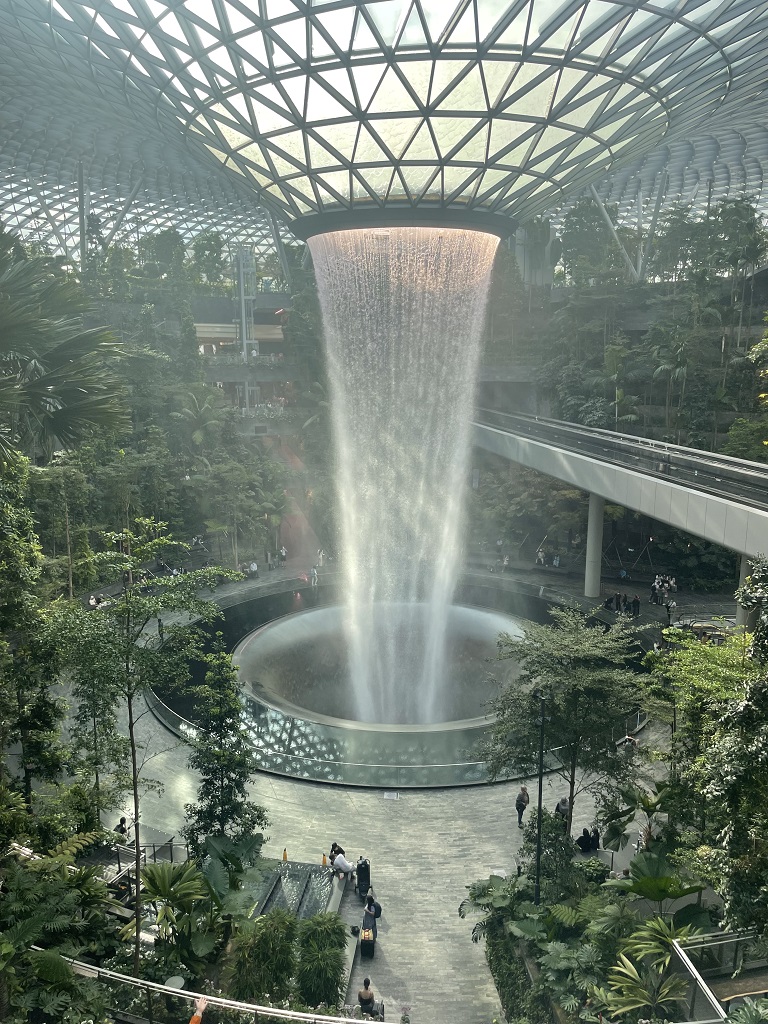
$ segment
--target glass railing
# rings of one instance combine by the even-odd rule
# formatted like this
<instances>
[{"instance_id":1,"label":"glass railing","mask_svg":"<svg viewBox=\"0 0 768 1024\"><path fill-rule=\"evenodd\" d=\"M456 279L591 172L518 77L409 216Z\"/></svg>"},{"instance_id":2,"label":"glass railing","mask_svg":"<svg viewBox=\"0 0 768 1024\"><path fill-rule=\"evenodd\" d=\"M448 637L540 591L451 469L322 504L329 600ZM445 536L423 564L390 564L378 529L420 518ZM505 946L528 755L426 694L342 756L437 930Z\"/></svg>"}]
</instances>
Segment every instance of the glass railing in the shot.
<instances>
[{"instance_id":1,"label":"glass railing","mask_svg":"<svg viewBox=\"0 0 768 1024\"><path fill-rule=\"evenodd\" d=\"M495 410L478 409L474 421L481 426L488 426L516 435L525 436L563 450L575 452L605 462L622 466L649 476L661 478L688 488L768 510L768 466L654 440L533 416L506 413Z\"/></svg>"}]
</instances>

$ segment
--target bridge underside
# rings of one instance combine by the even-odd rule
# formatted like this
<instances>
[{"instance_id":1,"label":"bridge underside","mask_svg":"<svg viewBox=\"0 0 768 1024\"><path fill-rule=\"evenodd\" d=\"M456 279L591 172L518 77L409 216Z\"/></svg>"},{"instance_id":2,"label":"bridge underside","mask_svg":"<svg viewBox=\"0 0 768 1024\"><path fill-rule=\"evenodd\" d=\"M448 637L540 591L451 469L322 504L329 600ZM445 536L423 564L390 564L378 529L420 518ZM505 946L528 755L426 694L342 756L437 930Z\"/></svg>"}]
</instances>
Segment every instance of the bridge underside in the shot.
<instances>
[{"instance_id":1,"label":"bridge underside","mask_svg":"<svg viewBox=\"0 0 768 1024\"><path fill-rule=\"evenodd\" d=\"M617 504L731 550L742 555L742 575L748 558L768 552L768 512L716 495L709 494L636 471L475 422L473 426L473 443L480 448L573 485L595 497ZM602 540L602 522L595 521L602 513L602 501L590 500L590 535L595 546ZM599 597L599 575L594 572L594 550L591 564L588 551L585 596Z\"/></svg>"}]
</instances>

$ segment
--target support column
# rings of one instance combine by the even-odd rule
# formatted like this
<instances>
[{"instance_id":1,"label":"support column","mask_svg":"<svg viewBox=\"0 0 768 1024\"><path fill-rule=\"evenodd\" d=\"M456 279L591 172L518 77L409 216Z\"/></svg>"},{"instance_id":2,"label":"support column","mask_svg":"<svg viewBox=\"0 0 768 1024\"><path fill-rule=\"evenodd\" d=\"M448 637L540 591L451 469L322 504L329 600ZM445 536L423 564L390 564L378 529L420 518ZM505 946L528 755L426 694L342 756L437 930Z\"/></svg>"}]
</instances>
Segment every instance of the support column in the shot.
<instances>
[{"instance_id":1,"label":"support column","mask_svg":"<svg viewBox=\"0 0 768 1024\"><path fill-rule=\"evenodd\" d=\"M604 508L605 502L602 497L594 493L590 493L587 536L584 596L591 598L597 598L601 596L601 578Z\"/></svg>"},{"instance_id":2,"label":"support column","mask_svg":"<svg viewBox=\"0 0 768 1024\"><path fill-rule=\"evenodd\" d=\"M750 574L751 566L751 562L748 555L742 554L740 559L739 578L738 588L743 587L746 577ZM735 620L737 626L743 626L748 628L749 624L750 615L748 610L737 603L736 608L736 616Z\"/></svg>"}]
</instances>

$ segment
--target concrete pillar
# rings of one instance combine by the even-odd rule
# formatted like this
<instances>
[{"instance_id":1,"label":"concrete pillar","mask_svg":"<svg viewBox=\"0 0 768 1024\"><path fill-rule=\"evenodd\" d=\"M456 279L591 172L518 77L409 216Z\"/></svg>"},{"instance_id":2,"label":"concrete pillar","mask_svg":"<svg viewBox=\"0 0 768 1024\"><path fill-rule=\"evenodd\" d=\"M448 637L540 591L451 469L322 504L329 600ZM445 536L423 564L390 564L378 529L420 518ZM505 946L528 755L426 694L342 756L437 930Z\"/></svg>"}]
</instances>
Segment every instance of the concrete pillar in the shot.
<instances>
[{"instance_id":1,"label":"concrete pillar","mask_svg":"<svg viewBox=\"0 0 768 1024\"><path fill-rule=\"evenodd\" d=\"M596 494L590 493L587 533L585 580L584 595L590 598L597 598L601 596L601 575L604 511L604 499Z\"/></svg>"},{"instance_id":2,"label":"concrete pillar","mask_svg":"<svg viewBox=\"0 0 768 1024\"><path fill-rule=\"evenodd\" d=\"M750 573L751 565L750 557L743 553L740 560L739 577L738 587L742 588L746 578ZM736 608L736 625L741 626L748 627L750 615L748 610L737 603ZM751 627L754 629L754 620Z\"/></svg>"}]
</instances>

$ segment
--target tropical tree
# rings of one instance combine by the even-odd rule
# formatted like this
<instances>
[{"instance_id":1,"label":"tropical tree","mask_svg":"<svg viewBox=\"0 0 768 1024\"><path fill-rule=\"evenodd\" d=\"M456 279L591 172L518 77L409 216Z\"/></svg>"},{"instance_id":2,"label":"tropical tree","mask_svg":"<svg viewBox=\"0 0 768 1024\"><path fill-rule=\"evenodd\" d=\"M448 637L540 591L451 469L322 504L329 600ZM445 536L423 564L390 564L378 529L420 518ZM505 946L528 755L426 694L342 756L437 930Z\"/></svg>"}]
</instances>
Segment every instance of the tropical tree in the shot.
<instances>
[{"instance_id":1,"label":"tropical tree","mask_svg":"<svg viewBox=\"0 0 768 1024\"><path fill-rule=\"evenodd\" d=\"M12 447L18 447L30 454L50 459L56 447L70 448L93 429L113 430L126 425L122 384L111 360L118 350L114 339L105 328L85 328L82 320L89 307L87 299L73 283L54 271L50 260L42 257L19 259L18 249L4 232L0 236L0 452L6 457Z\"/></svg>"},{"instance_id":2,"label":"tropical tree","mask_svg":"<svg viewBox=\"0 0 768 1024\"><path fill-rule=\"evenodd\" d=\"M190 768L201 775L197 803L185 805L186 823L182 832L196 857L202 854L207 837L227 837L235 843L258 832L260 836L269 823L266 810L249 799L247 787L255 772L255 763L250 742L242 723L243 705L231 656L222 649L220 636L217 649L203 658L207 670L204 685L195 689L197 733L193 741L188 763Z\"/></svg>"},{"instance_id":3,"label":"tropical tree","mask_svg":"<svg viewBox=\"0 0 768 1024\"><path fill-rule=\"evenodd\" d=\"M126 714L130 756L130 767L136 854L135 873L138 878L141 871L140 821L143 748L136 725L144 713L143 694L150 685L178 686L188 680L190 659L200 654L202 637L197 624L214 619L219 613L215 605L199 596L203 587L211 591L226 574L222 570L205 569L187 574L156 579L150 592L141 586L142 564L170 543L163 524L139 520L137 533L127 530L115 536L122 549L109 557L123 579L123 590L106 606L91 611L77 604L58 603L52 608L49 627L61 653L63 663L73 678L98 680L103 690ZM138 974L140 967L141 896L139 892L135 901L134 971ZM165 642L159 646L154 628L159 619L165 623Z\"/></svg>"},{"instance_id":4,"label":"tropical tree","mask_svg":"<svg viewBox=\"0 0 768 1024\"><path fill-rule=\"evenodd\" d=\"M635 759L615 741L625 733L624 717L637 709L640 696L637 673L631 666L639 657L639 629L621 618L609 626L592 621L576 608L550 608L551 625L527 623L521 640L502 633L498 641L499 659L513 658L520 665L520 675L491 704L496 717L487 754L490 777L495 779L511 771L527 776L536 775L542 727L547 747L556 747L554 769L566 785L569 802L567 832L570 828L575 796L585 791L601 794L612 785L629 781L636 772Z\"/></svg>"}]
</instances>

